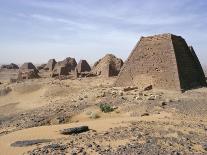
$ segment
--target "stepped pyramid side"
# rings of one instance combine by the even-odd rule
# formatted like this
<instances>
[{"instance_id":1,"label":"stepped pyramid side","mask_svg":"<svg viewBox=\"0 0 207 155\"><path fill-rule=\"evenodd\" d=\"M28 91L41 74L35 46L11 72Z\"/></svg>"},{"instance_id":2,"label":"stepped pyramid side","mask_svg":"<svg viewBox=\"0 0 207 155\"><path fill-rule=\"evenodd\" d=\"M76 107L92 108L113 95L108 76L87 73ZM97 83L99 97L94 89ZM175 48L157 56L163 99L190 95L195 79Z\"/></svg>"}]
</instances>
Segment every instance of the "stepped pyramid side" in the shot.
<instances>
[{"instance_id":1,"label":"stepped pyramid side","mask_svg":"<svg viewBox=\"0 0 207 155\"><path fill-rule=\"evenodd\" d=\"M197 87L206 86L206 82L204 73L198 58L193 48L188 46L186 42L182 37L178 37L174 35L172 35L172 39L175 53L178 67L179 77L180 81L181 89L185 90Z\"/></svg>"},{"instance_id":2,"label":"stepped pyramid side","mask_svg":"<svg viewBox=\"0 0 207 155\"><path fill-rule=\"evenodd\" d=\"M164 34L147 37L142 37L133 50L129 57L126 61L115 83L115 86L137 86L141 88L152 84L154 88L158 88L172 90L182 90L189 89L193 87L202 86L206 85L204 80L205 78L203 74L201 74L202 70L201 66L198 68L198 64L199 60L195 58L187 44L183 38L181 37L170 34Z\"/></svg>"}]
</instances>

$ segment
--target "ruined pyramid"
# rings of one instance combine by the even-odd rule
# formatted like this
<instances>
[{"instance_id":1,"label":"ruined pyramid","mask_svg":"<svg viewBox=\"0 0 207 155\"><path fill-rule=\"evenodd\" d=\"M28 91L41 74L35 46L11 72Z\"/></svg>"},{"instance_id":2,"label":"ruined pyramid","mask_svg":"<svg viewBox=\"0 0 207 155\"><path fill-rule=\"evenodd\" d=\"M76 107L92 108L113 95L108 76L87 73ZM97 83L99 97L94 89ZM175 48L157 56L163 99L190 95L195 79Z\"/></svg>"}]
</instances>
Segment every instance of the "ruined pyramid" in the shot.
<instances>
[{"instance_id":1,"label":"ruined pyramid","mask_svg":"<svg viewBox=\"0 0 207 155\"><path fill-rule=\"evenodd\" d=\"M161 89L174 90L182 91L197 87L206 86L205 76L200 63L192 47L189 47L186 42L182 37L171 34L162 34L160 35L151 36L147 37L142 37L135 47L127 60L122 68L116 81L114 86L137 86L141 88L151 85L155 88Z\"/></svg>"}]
</instances>

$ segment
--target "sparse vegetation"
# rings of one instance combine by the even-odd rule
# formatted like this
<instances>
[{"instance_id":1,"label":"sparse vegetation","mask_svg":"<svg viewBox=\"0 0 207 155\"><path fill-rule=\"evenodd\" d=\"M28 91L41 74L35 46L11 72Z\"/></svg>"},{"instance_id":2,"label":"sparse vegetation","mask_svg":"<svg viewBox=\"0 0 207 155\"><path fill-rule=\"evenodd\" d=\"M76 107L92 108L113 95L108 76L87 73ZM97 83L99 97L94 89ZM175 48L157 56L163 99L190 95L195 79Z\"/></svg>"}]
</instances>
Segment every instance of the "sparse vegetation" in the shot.
<instances>
[{"instance_id":1,"label":"sparse vegetation","mask_svg":"<svg viewBox=\"0 0 207 155\"><path fill-rule=\"evenodd\" d=\"M112 106L106 103L102 103L101 105L100 103L100 108L102 112L106 113L114 111L115 110L111 107Z\"/></svg>"},{"instance_id":2,"label":"sparse vegetation","mask_svg":"<svg viewBox=\"0 0 207 155\"><path fill-rule=\"evenodd\" d=\"M95 112L92 112L90 115L91 120L92 119L96 119L101 117Z\"/></svg>"}]
</instances>

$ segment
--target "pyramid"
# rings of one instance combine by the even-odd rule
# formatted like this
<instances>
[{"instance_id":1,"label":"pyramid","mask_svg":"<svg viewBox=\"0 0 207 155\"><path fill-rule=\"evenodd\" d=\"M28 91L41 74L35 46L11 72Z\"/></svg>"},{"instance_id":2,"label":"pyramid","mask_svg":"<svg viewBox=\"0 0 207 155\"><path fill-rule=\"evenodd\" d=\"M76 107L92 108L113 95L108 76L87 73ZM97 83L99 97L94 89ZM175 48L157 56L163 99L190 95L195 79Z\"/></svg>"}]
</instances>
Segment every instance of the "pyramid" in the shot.
<instances>
[{"instance_id":1,"label":"pyramid","mask_svg":"<svg viewBox=\"0 0 207 155\"><path fill-rule=\"evenodd\" d=\"M24 63L20 68L18 74L18 80L26 79L30 79L39 78L38 72L39 72L34 65L30 62L26 63Z\"/></svg>"},{"instance_id":2,"label":"pyramid","mask_svg":"<svg viewBox=\"0 0 207 155\"><path fill-rule=\"evenodd\" d=\"M38 73L39 72L35 66L30 62L26 62L28 63L24 63L20 68L20 71L27 70L33 70Z\"/></svg>"},{"instance_id":3,"label":"pyramid","mask_svg":"<svg viewBox=\"0 0 207 155\"><path fill-rule=\"evenodd\" d=\"M142 37L133 50L129 57L126 61L119 74L116 83L115 81L115 86L137 86L141 88L151 85L155 88L162 89L183 91L184 90L193 89L191 88L206 86L205 76L200 63L192 47L188 47L187 43L182 37L171 34L162 34L153 36L146 37Z\"/></svg>"},{"instance_id":4,"label":"pyramid","mask_svg":"<svg viewBox=\"0 0 207 155\"><path fill-rule=\"evenodd\" d=\"M91 67L90 66L86 60L80 60L76 67L78 72L78 73L85 72L90 72L91 71Z\"/></svg>"},{"instance_id":5,"label":"pyramid","mask_svg":"<svg viewBox=\"0 0 207 155\"><path fill-rule=\"evenodd\" d=\"M47 64L44 68L46 70L52 71L54 68L56 64L57 63L55 59L50 59Z\"/></svg>"},{"instance_id":6,"label":"pyramid","mask_svg":"<svg viewBox=\"0 0 207 155\"><path fill-rule=\"evenodd\" d=\"M112 54L107 54L102 58L100 59L96 62L95 63L92 69L92 73L95 75L99 75L103 77L109 77L116 76L118 75L120 71L122 66L123 66L123 62L122 59L118 58Z\"/></svg>"},{"instance_id":7,"label":"pyramid","mask_svg":"<svg viewBox=\"0 0 207 155\"><path fill-rule=\"evenodd\" d=\"M68 75L75 70L76 66L77 66L77 62L76 62L75 58L68 57L62 61L57 62L55 65L51 75L52 77L57 76L64 75Z\"/></svg>"}]
</instances>

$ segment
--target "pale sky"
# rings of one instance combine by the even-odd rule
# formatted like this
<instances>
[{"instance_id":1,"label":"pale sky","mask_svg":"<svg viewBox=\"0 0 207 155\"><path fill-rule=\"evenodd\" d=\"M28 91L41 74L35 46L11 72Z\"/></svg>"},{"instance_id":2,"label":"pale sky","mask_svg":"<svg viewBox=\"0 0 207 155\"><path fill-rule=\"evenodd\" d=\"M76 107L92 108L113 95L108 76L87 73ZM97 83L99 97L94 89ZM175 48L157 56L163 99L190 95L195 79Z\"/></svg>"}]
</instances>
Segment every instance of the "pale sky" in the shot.
<instances>
[{"instance_id":1,"label":"pale sky","mask_svg":"<svg viewBox=\"0 0 207 155\"><path fill-rule=\"evenodd\" d=\"M85 59L92 63L107 53L111 53L125 60L141 36L145 36L163 33L172 33L176 35L180 35L185 38L188 44L193 46L202 64L206 64L207 56L207 0L0 0L0 64L5 63L21 63L30 61L34 63L42 63L46 62L51 58L58 60L64 59L66 57L75 57L78 62L81 59Z\"/></svg>"}]
</instances>

